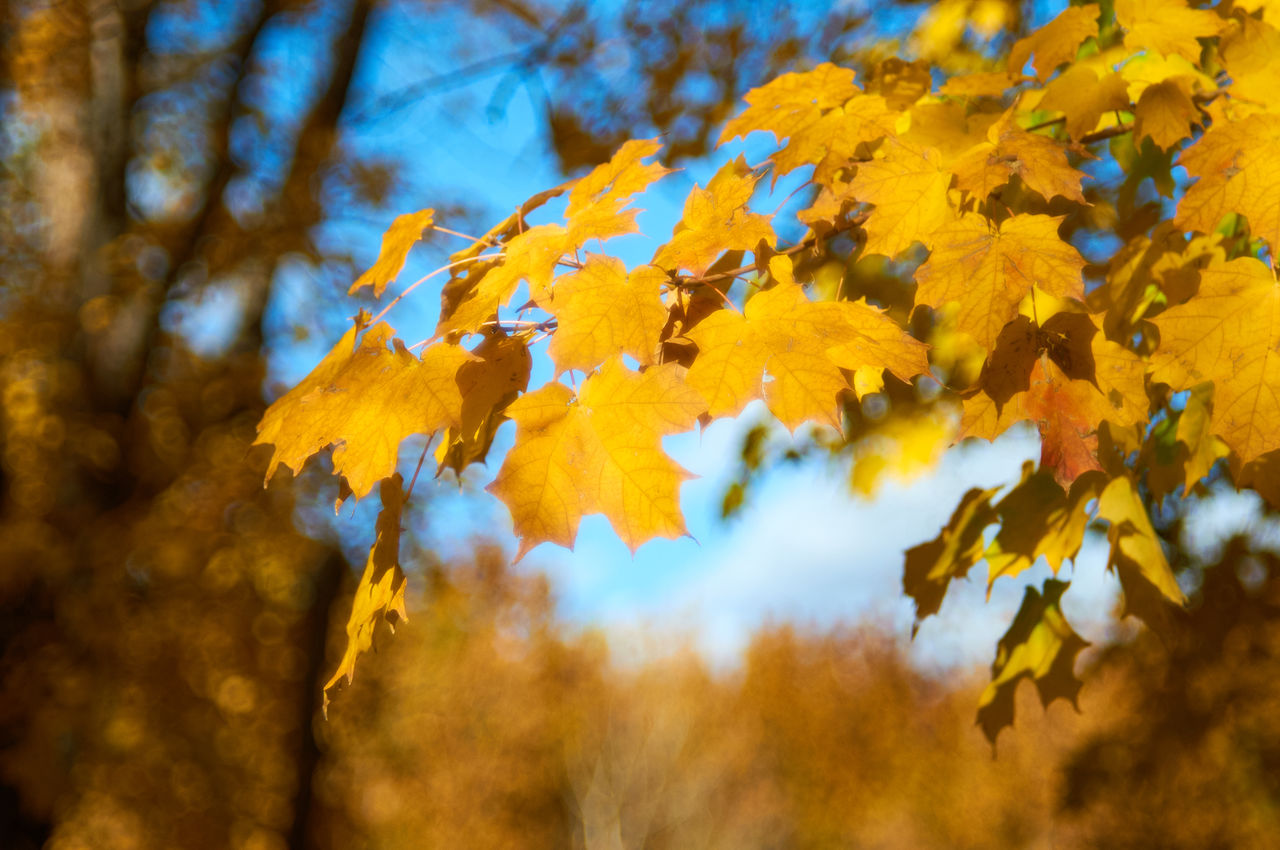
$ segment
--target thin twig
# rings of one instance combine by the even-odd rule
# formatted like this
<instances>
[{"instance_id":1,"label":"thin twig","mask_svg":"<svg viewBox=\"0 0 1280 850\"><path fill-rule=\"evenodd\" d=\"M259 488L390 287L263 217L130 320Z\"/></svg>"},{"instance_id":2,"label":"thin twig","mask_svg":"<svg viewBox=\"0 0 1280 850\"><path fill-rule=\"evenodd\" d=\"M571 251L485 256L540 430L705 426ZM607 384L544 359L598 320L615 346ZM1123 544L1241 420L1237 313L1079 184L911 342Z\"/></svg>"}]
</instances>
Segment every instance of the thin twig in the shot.
<instances>
[{"instance_id":1,"label":"thin twig","mask_svg":"<svg viewBox=\"0 0 1280 850\"><path fill-rule=\"evenodd\" d=\"M407 505L411 499L415 485L429 449L434 440L435 434L433 433L428 438L421 455L409 486L406 491L403 503Z\"/></svg>"},{"instance_id":2,"label":"thin twig","mask_svg":"<svg viewBox=\"0 0 1280 850\"><path fill-rule=\"evenodd\" d=\"M494 243L487 237L477 237L437 225L433 225L433 229L437 231L469 240L474 243L481 243L492 246Z\"/></svg>"},{"instance_id":3,"label":"thin twig","mask_svg":"<svg viewBox=\"0 0 1280 850\"><path fill-rule=\"evenodd\" d=\"M387 312L417 287L439 274L465 264L481 261L500 259L502 254L494 254L462 259L446 265L419 279L408 287L389 303L375 316L370 320L369 325L375 324L388 313Z\"/></svg>"}]
</instances>

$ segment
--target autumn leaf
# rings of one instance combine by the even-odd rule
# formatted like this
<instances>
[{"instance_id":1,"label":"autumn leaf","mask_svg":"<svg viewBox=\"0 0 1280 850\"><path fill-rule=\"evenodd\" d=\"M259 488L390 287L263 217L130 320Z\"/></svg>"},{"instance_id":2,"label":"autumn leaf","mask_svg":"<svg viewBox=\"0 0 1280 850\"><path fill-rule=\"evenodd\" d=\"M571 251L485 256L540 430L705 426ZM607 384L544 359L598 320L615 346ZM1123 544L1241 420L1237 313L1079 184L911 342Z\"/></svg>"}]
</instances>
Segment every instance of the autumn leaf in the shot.
<instances>
[{"instance_id":1,"label":"autumn leaf","mask_svg":"<svg viewBox=\"0 0 1280 850\"><path fill-rule=\"evenodd\" d=\"M550 354L558 373L572 369L590 371L615 355L628 354L643 366L654 363L661 333L667 319L667 310L661 299L661 289L668 279L666 272L653 266L642 266L629 274L621 260L600 255L588 255L581 270L559 278L545 308L556 316L558 327L550 343Z\"/></svg>"},{"instance_id":2,"label":"autumn leaf","mask_svg":"<svg viewBox=\"0 0 1280 850\"><path fill-rule=\"evenodd\" d=\"M709 316L687 333L700 350L688 374L689 384L703 394L712 417L737 415L750 400L762 398L782 423L792 429L809 420L840 428L837 394L852 387L841 369L888 368L905 381L928 370L924 344L910 337L887 316L866 305L847 302L810 302L800 286L789 280L749 299L744 315L724 309Z\"/></svg>"},{"instance_id":3,"label":"autumn leaf","mask_svg":"<svg viewBox=\"0 0 1280 850\"><path fill-rule=\"evenodd\" d=\"M421 237L423 232L433 226L434 209L425 209L418 212L398 216L384 235L378 258L374 265L360 276L348 290L348 294L354 294L365 286L372 286L375 299L380 297L388 284L393 281L403 268L412 247Z\"/></svg>"},{"instance_id":4,"label":"autumn leaf","mask_svg":"<svg viewBox=\"0 0 1280 850\"><path fill-rule=\"evenodd\" d=\"M750 212L747 207L759 179L749 168L743 158L739 157L723 166L704 189L695 185L686 202L681 221L676 225L671 241L659 248L652 261L652 265L674 271L685 269L695 277L703 275L722 253L731 250L754 251L761 241L771 244L777 240L767 216Z\"/></svg>"},{"instance_id":5,"label":"autumn leaf","mask_svg":"<svg viewBox=\"0 0 1280 850\"><path fill-rule=\"evenodd\" d=\"M1129 476L1122 475L1112 480L1103 491L1098 501L1098 518L1109 522L1108 539L1112 543L1107 567L1115 571L1121 583L1125 599L1124 615L1133 614L1159 633L1169 634L1171 612L1169 606L1185 606L1186 599L1176 581L1141 498Z\"/></svg>"},{"instance_id":6,"label":"autumn leaf","mask_svg":"<svg viewBox=\"0 0 1280 850\"><path fill-rule=\"evenodd\" d=\"M1257 260L1246 256L1202 270L1199 292L1187 302L1170 308L1153 320L1160 332L1160 346L1151 358L1151 378L1182 391L1207 380L1215 383L1210 427L1245 463L1280 447L1280 399L1274 390L1280 383L1280 289L1271 270Z\"/></svg>"},{"instance_id":7,"label":"autumn leaf","mask_svg":"<svg viewBox=\"0 0 1280 850\"><path fill-rule=\"evenodd\" d=\"M1026 186L1039 193L1047 200L1060 196L1081 203L1086 202L1081 190L1081 180L1086 175L1070 166L1063 145L1047 136L1026 131L1013 122L1014 112L1009 111L989 129L987 141L975 146L951 164L950 169L957 177L956 186L982 201L992 192L1008 183L1011 176L1019 175Z\"/></svg>"},{"instance_id":8,"label":"autumn leaf","mask_svg":"<svg viewBox=\"0 0 1280 850\"><path fill-rule=\"evenodd\" d=\"M468 465L485 460L497 429L506 420L503 409L527 388L533 362L525 339L508 336L498 328L487 328L480 343L471 352L477 359L462 364L458 369L456 382L462 398L460 422L457 426L451 426L437 448L435 455L438 463L437 475L450 468L459 477Z\"/></svg>"},{"instance_id":9,"label":"autumn leaf","mask_svg":"<svg viewBox=\"0 0 1280 850\"><path fill-rule=\"evenodd\" d=\"M1085 314L1059 313L1046 320L1044 328L1037 328L1024 316L1004 328L995 350L983 368L978 391L965 398L960 435L993 439L1018 421L1030 420L1038 424L1042 445L1041 465L1052 471L1062 488L1069 488L1082 473L1102 468L1097 458L1097 431L1103 420L1131 426L1145 420L1147 409L1143 364L1138 356L1100 335L1093 319Z\"/></svg>"},{"instance_id":10,"label":"autumn leaf","mask_svg":"<svg viewBox=\"0 0 1280 850\"><path fill-rule=\"evenodd\" d=\"M657 164L645 164L643 160L656 154L662 145L655 140L633 140L624 144L609 162L599 166L572 186L565 225L551 224L537 225L509 238L504 246L501 264L490 267L475 281L468 280L466 292L451 299L440 319L437 334L478 332L514 294L521 281L526 281L534 300L542 299L551 285L561 258L593 240L604 240L635 232L637 209L628 207L632 196L669 172Z\"/></svg>"},{"instance_id":11,"label":"autumn leaf","mask_svg":"<svg viewBox=\"0 0 1280 850\"><path fill-rule=\"evenodd\" d=\"M346 626L347 644L336 671L323 687L323 710L326 716L331 694L344 680L349 685L354 677L356 660L371 648L377 623L385 621L394 633L396 623L408 620L405 605L405 576L399 564L400 525L404 502L401 477L396 474L382 481L380 489L382 509L377 517L375 542L372 546L354 596L352 610Z\"/></svg>"},{"instance_id":12,"label":"autumn leaf","mask_svg":"<svg viewBox=\"0 0 1280 850\"><path fill-rule=\"evenodd\" d=\"M1083 299L1083 257L1057 234L1061 218L1020 213L996 226L983 216L970 213L935 231L935 247L928 260L916 272L918 302L938 308L950 302L959 302L958 327L989 351L1003 327L1017 315L1018 304L1036 287L1057 297Z\"/></svg>"},{"instance_id":13,"label":"autumn leaf","mask_svg":"<svg viewBox=\"0 0 1280 850\"><path fill-rule=\"evenodd\" d=\"M1076 558L1090 516L1085 507L1101 493L1106 478L1099 472L1086 472L1075 479L1068 493L1047 471L1037 471L1030 462L1024 464L1021 481L995 506L1001 528L983 555L988 564L988 592L998 577L1013 577L1028 569L1043 555L1056 575L1065 561Z\"/></svg>"},{"instance_id":14,"label":"autumn leaf","mask_svg":"<svg viewBox=\"0 0 1280 850\"><path fill-rule=\"evenodd\" d=\"M848 196L857 201L875 205L865 225L867 236L865 252L894 258L917 241L928 247L932 246L936 232L955 216L946 197L952 175L941 167L941 159L937 150L891 139L883 145L884 157L861 163L848 188Z\"/></svg>"},{"instance_id":15,"label":"autumn leaf","mask_svg":"<svg viewBox=\"0 0 1280 850\"><path fill-rule=\"evenodd\" d=\"M1201 47L1197 39L1215 36L1223 29L1226 22L1212 11L1189 8L1185 0L1115 0L1116 22L1127 31L1124 38L1125 47L1134 52L1149 49L1166 56L1178 55L1193 63L1199 63Z\"/></svg>"},{"instance_id":16,"label":"autumn leaf","mask_svg":"<svg viewBox=\"0 0 1280 850\"><path fill-rule=\"evenodd\" d=\"M726 124L716 144L722 144L738 136L744 137L754 131L771 131L780 144L784 139L806 132L820 119L823 111L838 107L862 92L854 83L855 73L852 69L841 68L831 63L822 63L811 71L785 73L764 86L753 89L743 98L750 106Z\"/></svg>"},{"instance_id":17,"label":"autumn leaf","mask_svg":"<svg viewBox=\"0 0 1280 850\"><path fill-rule=\"evenodd\" d=\"M1117 73L1107 73L1100 79L1093 69L1081 66L1074 66L1065 70L1045 87L1045 93L1039 105L1042 109L1063 112L1065 119L1065 125L1068 135L1075 140L1095 131L1102 116L1108 112L1130 109L1130 102L1124 78Z\"/></svg>"},{"instance_id":18,"label":"autumn leaf","mask_svg":"<svg viewBox=\"0 0 1280 850\"><path fill-rule=\"evenodd\" d=\"M965 577L970 569L983 557L984 544L983 531L998 518L989 501L1000 488L984 489L973 488L966 492L949 520L935 539L911 548L906 552L903 582L903 591L914 600L916 612L912 632L914 637L922 620L939 610L951 580Z\"/></svg>"},{"instance_id":19,"label":"autumn leaf","mask_svg":"<svg viewBox=\"0 0 1280 850\"><path fill-rule=\"evenodd\" d=\"M461 366L473 358L461 347L442 343L428 347L419 360L396 339L391 350L386 346L394 331L383 322L369 329L354 350L355 329L349 332L309 376L265 411L255 443L275 445L267 474L268 481L281 463L297 473L308 459L332 444L334 473L345 477L357 499L364 497L377 482L394 474L401 442L413 434L430 434L460 423L462 400L455 378Z\"/></svg>"},{"instance_id":20,"label":"autumn leaf","mask_svg":"<svg viewBox=\"0 0 1280 850\"><path fill-rule=\"evenodd\" d=\"M1134 134L1137 141L1149 138L1162 149L1168 149L1190 136L1192 126L1200 124L1200 115L1192 99L1190 86L1186 78L1174 77L1148 87L1143 92L1135 108Z\"/></svg>"},{"instance_id":21,"label":"autumn leaf","mask_svg":"<svg viewBox=\"0 0 1280 850\"><path fill-rule=\"evenodd\" d=\"M1014 44L1009 53L1008 69L1011 74L1020 74L1028 59L1034 56L1033 66L1040 81L1045 81L1059 65L1074 60L1081 44L1086 38L1098 36L1098 17L1101 9L1095 3L1083 6L1070 6L1048 24Z\"/></svg>"},{"instance_id":22,"label":"autumn leaf","mask_svg":"<svg viewBox=\"0 0 1280 850\"><path fill-rule=\"evenodd\" d=\"M1014 722L1014 697L1021 679L1030 678L1035 684L1045 709L1056 699L1067 699L1074 707L1082 684L1074 675L1075 656L1089 644L1078 635L1064 617L1061 608L1061 597L1070 584L1047 578L1040 592L1028 585L1020 609L1009 629L999 641L996 658L992 666L992 679L979 698L978 722L987 738L994 746L999 732Z\"/></svg>"},{"instance_id":23,"label":"autumn leaf","mask_svg":"<svg viewBox=\"0 0 1280 850\"><path fill-rule=\"evenodd\" d=\"M679 365L667 364L638 373L628 370L615 357L585 381L577 397L565 385L553 382L523 396L507 407L506 414L517 422L516 441L489 489L509 507L520 546L518 558L543 541L572 548L582 515L604 513L621 539L633 550L653 537L675 538L687 533L678 500L678 486L689 475L661 449L661 437L691 429L706 405L696 391L684 382Z\"/></svg>"},{"instance_id":24,"label":"autumn leaf","mask_svg":"<svg viewBox=\"0 0 1280 850\"><path fill-rule=\"evenodd\" d=\"M1191 176L1201 178L1185 192L1178 204L1175 223L1184 229L1211 233L1226 214L1237 213L1247 217L1252 234L1265 240L1274 252L1280 244L1280 115L1260 115L1213 126L1195 143L1183 151L1178 161Z\"/></svg>"}]
</instances>

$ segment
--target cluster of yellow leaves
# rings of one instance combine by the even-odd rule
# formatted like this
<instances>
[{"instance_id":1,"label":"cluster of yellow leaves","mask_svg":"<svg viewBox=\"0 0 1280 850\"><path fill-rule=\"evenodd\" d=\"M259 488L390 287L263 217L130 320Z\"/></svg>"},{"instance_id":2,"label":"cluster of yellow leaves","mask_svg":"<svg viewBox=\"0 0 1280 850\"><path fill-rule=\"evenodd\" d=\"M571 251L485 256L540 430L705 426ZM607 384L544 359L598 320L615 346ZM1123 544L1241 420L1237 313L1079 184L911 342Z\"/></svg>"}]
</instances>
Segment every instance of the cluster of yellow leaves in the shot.
<instances>
[{"instance_id":1,"label":"cluster of yellow leaves","mask_svg":"<svg viewBox=\"0 0 1280 850\"><path fill-rule=\"evenodd\" d=\"M948 382L940 400L961 400L957 438L995 438L1017 422L1034 422L1042 440L1041 464L995 503L996 491L970 491L938 538L908 552L904 585L922 618L938 610L950 581L985 559L989 579L1017 576L1043 557L1055 571L1075 557L1090 519L1106 522L1128 609L1154 625L1182 599L1142 495L1192 494L1225 456L1234 479L1271 496L1268 474L1280 465L1280 299L1273 254L1280 245L1280 116L1270 95L1280 83L1280 34L1263 11L1194 8L1184 0L1118 0L1111 15L1097 5L1072 6L1013 46L1001 67L951 79L937 89L926 64L885 59L860 82L853 70L828 63L782 76L746 94L746 108L723 129L721 140L771 133L778 149L755 167L739 155L690 192L670 239L636 269L587 248L637 230L634 198L669 171L655 161L658 141L632 141L587 176L541 194L450 260L436 336L418 356L405 349L386 324L357 324L307 379L271 406L258 439L275 447L268 474L333 447L334 470L358 498L394 475L401 441L413 434L445 434L436 451L440 471L485 461L497 427L514 419L516 440L489 490L508 505L523 554L544 541L572 547L582 515L602 512L628 546L685 533L678 488L687 475L663 450L662 439L762 400L784 426L850 427L844 407L879 393L901 397L926 374ZM1047 699L1075 694L1070 662L1081 645L1057 607L1066 584L1054 581L1029 594L1001 649L981 718L990 736L1011 720L1012 686L1029 675ZM881 310L853 288L811 286L811 264L848 236L860 253L913 268L914 304ZM808 232L795 244L780 245L773 217L751 208L765 181L803 169L808 173L809 205L795 215ZM381 296L434 216L426 210L394 221L376 263L351 287ZM530 346L547 335L555 379L530 390ZM1078 247L1102 230L1124 242L1113 258L1088 266ZM1135 201L1146 178L1178 204L1171 222ZM1118 190L1093 184L1089 161L1110 155L1125 175ZM526 217L550 199L568 194L563 223L528 224ZM975 3L963 0L931 17L932 41ZM1169 169L1174 155L1194 182L1177 188ZM927 329L934 352L907 329ZM852 479L873 489L874 469Z\"/></svg>"}]
</instances>

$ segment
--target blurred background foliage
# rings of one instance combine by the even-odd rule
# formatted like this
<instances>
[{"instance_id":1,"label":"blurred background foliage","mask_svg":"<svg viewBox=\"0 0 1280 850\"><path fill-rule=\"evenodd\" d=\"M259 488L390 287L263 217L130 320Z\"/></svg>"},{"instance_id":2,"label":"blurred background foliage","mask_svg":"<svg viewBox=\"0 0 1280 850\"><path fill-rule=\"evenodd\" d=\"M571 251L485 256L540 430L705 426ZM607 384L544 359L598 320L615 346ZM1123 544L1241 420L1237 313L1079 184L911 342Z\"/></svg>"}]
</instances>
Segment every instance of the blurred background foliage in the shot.
<instances>
[{"instance_id":1,"label":"blurred background foliage","mask_svg":"<svg viewBox=\"0 0 1280 850\"><path fill-rule=\"evenodd\" d=\"M974 70L1027 28L1028 10L1003 0L948 0L935 4L633 2L547 6L514 0L10 1L3 10L0 116L0 846L92 848L705 847L1264 846L1278 826L1277 625L1280 585L1275 558L1234 540L1201 574L1199 603L1168 645L1144 635L1095 651L1080 714L1025 709L994 762L971 718L985 670L940 677L913 669L895 640L864 626L819 633L780 625L758 633L737 670L715 670L680 648L639 661L614 657L603 635L566 628L545 579L508 570L501 550L480 540L471 559L440 564L424 528L406 539L414 586L410 622L366 664L325 723L318 715L319 686L336 661L354 576L324 513L321 487L306 476L261 488L265 454L251 448L270 360L344 321L313 305L336 302L355 271L348 246L324 235L343 220L382 221L429 188L412 162L430 142L391 147L361 141L423 101L500 116L518 87L541 104L542 133L566 174L604 159L623 138L665 132L670 163L704 154L742 92L782 71L830 59L868 69L901 52L948 71ZM892 305L911 293L893 269L854 267ZM313 298L281 299L283 269L305 270ZM479 219L490 213L484 199L458 195L436 204ZM744 456L746 478L769 460L763 432ZM483 104L466 83L497 79Z\"/></svg>"}]
</instances>

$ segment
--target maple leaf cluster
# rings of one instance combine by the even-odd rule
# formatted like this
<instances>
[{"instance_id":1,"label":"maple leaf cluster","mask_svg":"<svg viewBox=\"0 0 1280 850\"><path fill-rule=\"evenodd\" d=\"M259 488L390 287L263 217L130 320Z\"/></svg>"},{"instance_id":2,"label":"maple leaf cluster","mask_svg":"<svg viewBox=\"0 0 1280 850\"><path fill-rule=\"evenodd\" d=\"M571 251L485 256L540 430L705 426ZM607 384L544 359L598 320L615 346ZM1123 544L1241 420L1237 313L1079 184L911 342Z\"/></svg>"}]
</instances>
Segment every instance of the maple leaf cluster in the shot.
<instances>
[{"instance_id":1,"label":"maple leaf cluster","mask_svg":"<svg viewBox=\"0 0 1280 850\"><path fill-rule=\"evenodd\" d=\"M329 445L346 493L361 497L382 481L384 510L339 675L348 677L378 615L405 616L390 528L404 501L396 469L400 443L411 434L440 435L435 455L440 473L485 461L497 426L513 419L516 438L489 490L509 508L522 555L544 541L572 547L583 515L602 513L628 547L685 534L678 487L689 474L664 453L661 439L730 416L759 399L787 429L818 425L855 442L848 406L877 393L958 410L956 428L928 429L933 440L993 439L1021 421L1039 428L1043 456L1010 491L972 490L936 539L908 551L903 584L921 619L938 611L950 581L985 559L991 581L1020 574L1043 556L1055 571L1075 557L1090 521L1105 522L1128 611L1158 629L1184 601L1148 511L1178 486L1190 494L1215 470L1276 500L1280 457L1280 295L1273 253L1280 239L1280 110L1280 38L1270 6L1198 9L1181 0L1119 0L1105 17L1097 4L1074 6L1012 46L1004 66L935 84L929 66L890 59L871 69L861 86L855 70L828 64L782 76L746 94L747 107L724 127L720 143L759 132L773 134L777 150L755 166L739 156L691 191L670 239L635 269L599 251L612 238L637 232L635 198L664 175L658 140L632 140L589 175L540 194L450 259L436 334L418 354L407 349L386 323L364 314L313 373L267 410L258 439L274 446L268 477L282 464L295 471ZM1058 605L1067 583L1054 579L1028 594L998 653L979 719L990 738L1012 721L1013 687L1031 677L1045 700L1076 697L1073 661L1083 645ZM914 304L877 306L851 285L819 294L812 261L842 253L914 269ZM395 219L375 265L351 287L380 297L435 216L426 210ZM807 195L787 227L806 231L793 245L780 242L774 216L751 208L762 183L805 169ZM546 339L555 378L531 389L531 347ZM528 225L527 216L552 199L568 196L562 223ZM1193 180L1180 188L1170 174L1176 162ZM1104 185L1107 167L1121 175L1117 192Z\"/></svg>"}]
</instances>

